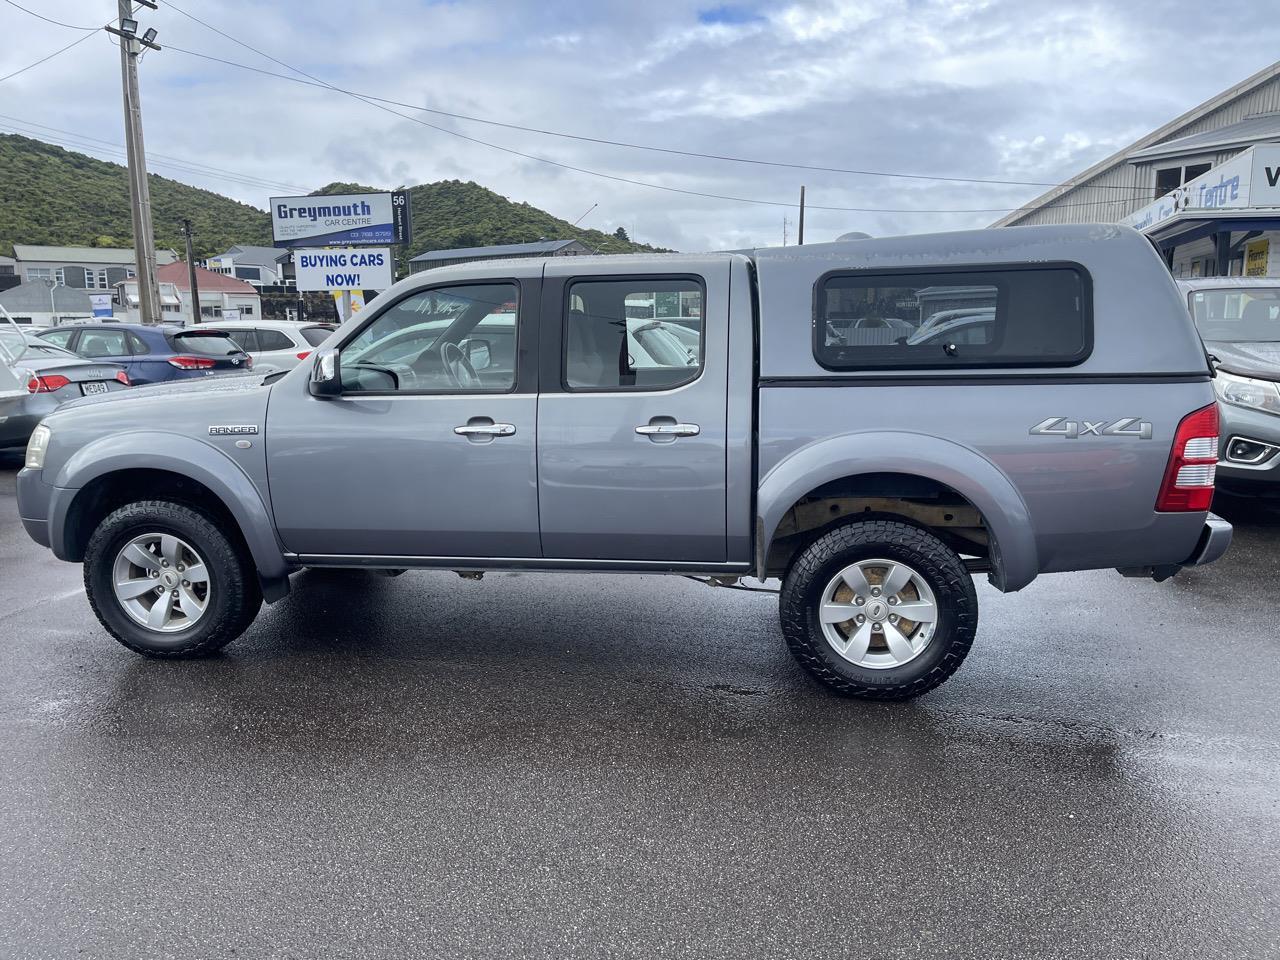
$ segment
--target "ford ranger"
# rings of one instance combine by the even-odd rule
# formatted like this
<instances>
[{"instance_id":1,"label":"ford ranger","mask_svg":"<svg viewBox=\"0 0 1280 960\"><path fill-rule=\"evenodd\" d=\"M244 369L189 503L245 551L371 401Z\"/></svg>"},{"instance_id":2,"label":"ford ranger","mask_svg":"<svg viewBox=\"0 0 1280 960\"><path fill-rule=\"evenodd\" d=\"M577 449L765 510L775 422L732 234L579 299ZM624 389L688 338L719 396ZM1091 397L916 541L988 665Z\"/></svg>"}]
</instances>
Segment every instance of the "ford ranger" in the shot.
<instances>
[{"instance_id":1,"label":"ford ranger","mask_svg":"<svg viewBox=\"0 0 1280 960\"><path fill-rule=\"evenodd\" d=\"M65 405L36 428L18 479L20 512L28 534L66 561L83 562L88 600L107 631L132 650L159 658L205 655L235 639L301 568L599 571L696 575L716 584L780 577L780 628L793 654L815 678L844 695L901 700L934 688L959 668L975 637L978 613L972 574L985 572L998 591L1018 591L1046 572L1107 568L1159 580L1222 555L1232 528L1211 514L1219 417L1205 351L1172 278L1145 238L1125 226L1087 225L987 230L699 255L590 256L460 264L415 274L393 285L288 374L129 391Z\"/></svg>"}]
</instances>

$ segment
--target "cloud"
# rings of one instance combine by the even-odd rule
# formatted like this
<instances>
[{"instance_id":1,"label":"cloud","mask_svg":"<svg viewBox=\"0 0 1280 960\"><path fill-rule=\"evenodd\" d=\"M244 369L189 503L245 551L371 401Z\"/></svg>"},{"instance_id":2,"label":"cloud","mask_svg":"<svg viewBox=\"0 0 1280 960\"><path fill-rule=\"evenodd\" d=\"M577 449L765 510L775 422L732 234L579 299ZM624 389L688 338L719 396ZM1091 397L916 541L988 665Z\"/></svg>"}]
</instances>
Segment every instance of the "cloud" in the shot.
<instances>
[{"instance_id":1,"label":"cloud","mask_svg":"<svg viewBox=\"0 0 1280 960\"><path fill-rule=\"evenodd\" d=\"M342 86L409 103L531 126L691 151L871 170L1058 182L1270 62L1280 34L1264 3L1245 4L1237 11L1250 30L1216 32L1190 0L1169 0L1155 19L1141 5L1117 1L1065 5L1047 0L808 0L779 4L662 0L584 4L567 0L428 3L421 0L314 0L304 5L228 0L215 5L176 0L178 6L289 64ZM486 126L395 107L389 112L331 91L272 78L184 54L182 48L284 74L290 71L188 20L166 3L138 18L158 30L164 50L148 54L141 67L147 145L156 171L263 206L272 190L217 173L195 174L162 166L161 153L250 176L314 187L336 179L391 186L447 178L470 179L571 220L598 203L583 225L612 230L624 225L632 237L686 250L779 243L788 207L707 199L594 177L461 139L458 133L559 163L683 190L794 204L801 182L808 187L807 236L815 241L858 229L877 235L982 226L998 213L858 212L817 209L824 206L920 211L1009 209L1039 194L1041 188L919 181L792 170L631 150ZM1 113L60 129L43 133L91 153L122 141L117 51L103 34L0 87ZM75 38L6 5L0 8L0 76ZM46 0L38 9L65 22L93 24L105 16L98 0Z\"/></svg>"}]
</instances>

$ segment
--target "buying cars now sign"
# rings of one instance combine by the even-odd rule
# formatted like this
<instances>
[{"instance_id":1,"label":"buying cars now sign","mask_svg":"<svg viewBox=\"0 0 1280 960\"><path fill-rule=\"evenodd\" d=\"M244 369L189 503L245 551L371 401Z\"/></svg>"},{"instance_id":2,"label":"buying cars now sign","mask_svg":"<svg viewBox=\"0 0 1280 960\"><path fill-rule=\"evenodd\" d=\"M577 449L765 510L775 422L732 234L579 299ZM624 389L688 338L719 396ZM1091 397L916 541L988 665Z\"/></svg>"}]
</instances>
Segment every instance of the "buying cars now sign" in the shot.
<instances>
[{"instance_id":1,"label":"buying cars now sign","mask_svg":"<svg viewBox=\"0 0 1280 960\"><path fill-rule=\"evenodd\" d=\"M299 249L294 252L294 258L297 289L303 291L345 290L383 290L392 285L392 261L390 248L359 248Z\"/></svg>"},{"instance_id":2,"label":"buying cars now sign","mask_svg":"<svg viewBox=\"0 0 1280 960\"><path fill-rule=\"evenodd\" d=\"M407 244L411 238L409 195L403 191L385 193L291 197L273 197L270 202L274 246L377 244Z\"/></svg>"}]
</instances>

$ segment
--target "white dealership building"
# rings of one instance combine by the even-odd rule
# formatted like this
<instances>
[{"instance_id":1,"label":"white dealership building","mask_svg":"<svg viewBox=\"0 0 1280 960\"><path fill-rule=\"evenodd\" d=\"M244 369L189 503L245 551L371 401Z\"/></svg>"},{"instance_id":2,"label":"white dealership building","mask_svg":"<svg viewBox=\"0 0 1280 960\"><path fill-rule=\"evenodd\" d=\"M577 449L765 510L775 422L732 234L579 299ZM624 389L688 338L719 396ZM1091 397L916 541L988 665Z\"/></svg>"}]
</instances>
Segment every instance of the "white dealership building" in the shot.
<instances>
[{"instance_id":1,"label":"white dealership building","mask_svg":"<svg viewBox=\"0 0 1280 960\"><path fill-rule=\"evenodd\" d=\"M1175 276L1280 276L1280 65L1279 61L1180 116L996 222L994 226L1094 222L1123 222L1145 232L1161 251Z\"/></svg>"}]
</instances>

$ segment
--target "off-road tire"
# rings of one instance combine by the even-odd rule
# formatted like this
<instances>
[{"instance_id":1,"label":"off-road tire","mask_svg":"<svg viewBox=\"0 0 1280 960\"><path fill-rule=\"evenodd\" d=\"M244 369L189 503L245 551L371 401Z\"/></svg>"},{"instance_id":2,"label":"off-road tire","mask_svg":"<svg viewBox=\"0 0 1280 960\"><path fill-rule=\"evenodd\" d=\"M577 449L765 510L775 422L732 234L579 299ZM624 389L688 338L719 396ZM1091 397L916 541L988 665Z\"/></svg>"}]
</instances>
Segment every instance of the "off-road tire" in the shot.
<instances>
[{"instance_id":1,"label":"off-road tire","mask_svg":"<svg viewBox=\"0 0 1280 960\"><path fill-rule=\"evenodd\" d=\"M781 627L793 657L816 679L840 695L880 701L906 700L920 695L943 683L960 667L973 642L977 625L977 601L974 585L959 556L929 531L903 522L877 519L847 523L823 534L796 556L784 579L779 604ZM826 640L819 621L819 608L823 591L834 576L850 563L871 558L893 559L909 565L925 579L936 596L939 614L935 631L927 647L915 659L885 670L862 667L841 658Z\"/></svg>"},{"instance_id":2,"label":"off-road tire","mask_svg":"<svg viewBox=\"0 0 1280 960\"><path fill-rule=\"evenodd\" d=\"M203 657L214 653L241 635L254 619L263 601L256 569L244 546L221 530L217 520L190 505L160 500L147 500L125 505L106 516L89 539L84 558L84 583L92 609L106 630L123 645L144 656L171 659ZM210 579L211 595L209 608L190 629L169 635L157 633L135 622L121 607L113 587L113 566L118 552L132 538L150 532L172 533L191 544L203 557Z\"/></svg>"}]
</instances>

